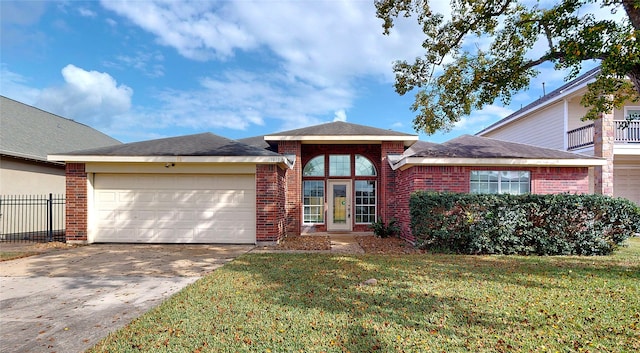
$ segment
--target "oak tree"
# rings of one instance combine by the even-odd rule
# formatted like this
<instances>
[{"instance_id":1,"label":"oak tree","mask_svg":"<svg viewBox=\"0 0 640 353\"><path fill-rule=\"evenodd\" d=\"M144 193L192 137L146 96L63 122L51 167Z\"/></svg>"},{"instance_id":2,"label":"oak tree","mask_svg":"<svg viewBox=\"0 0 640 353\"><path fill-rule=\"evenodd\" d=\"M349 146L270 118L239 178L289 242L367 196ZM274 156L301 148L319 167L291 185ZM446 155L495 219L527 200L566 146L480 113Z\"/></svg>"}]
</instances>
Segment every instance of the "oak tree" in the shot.
<instances>
[{"instance_id":1,"label":"oak tree","mask_svg":"<svg viewBox=\"0 0 640 353\"><path fill-rule=\"evenodd\" d=\"M411 62L401 60L394 64L396 92L403 95L416 89L415 101L411 107L417 114L414 120L414 127L429 134L449 129L464 116L498 99L508 105L513 94L528 87L532 78L539 74L538 66L549 61L557 69L568 69L567 81L578 75L585 61L596 61L602 67L595 81L590 84L581 104L589 108L584 119L597 119L601 112L621 107L627 100L637 101L640 90L640 0L558 0L548 5L532 0L451 0L451 16L446 16L433 10L433 0L375 0L377 16L383 20L383 32L388 35L399 17L416 18L425 36L423 43L425 54ZM619 20L597 18L589 9L591 5L611 11ZM476 45L489 41L488 45ZM539 50L541 43L545 49Z\"/></svg>"}]
</instances>

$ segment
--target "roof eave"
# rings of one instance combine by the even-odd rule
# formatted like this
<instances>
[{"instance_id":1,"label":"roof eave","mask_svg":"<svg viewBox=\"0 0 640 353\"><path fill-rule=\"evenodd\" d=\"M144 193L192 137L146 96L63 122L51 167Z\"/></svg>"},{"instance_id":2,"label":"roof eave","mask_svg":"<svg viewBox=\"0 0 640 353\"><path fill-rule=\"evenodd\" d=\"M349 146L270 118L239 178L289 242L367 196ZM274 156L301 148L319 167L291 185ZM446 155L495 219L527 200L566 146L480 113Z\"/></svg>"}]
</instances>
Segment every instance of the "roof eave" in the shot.
<instances>
[{"instance_id":1,"label":"roof eave","mask_svg":"<svg viewBox=\"0 0 640 353\"><path fill-rule=\"evenodd\" d=\"M127 163L145 162L150 163L156 162L165 163L238 163L261 164L282 164L289 168L293 168L293 162L285 156L280 155L268 156L111 156L89 155L49 155L47 160L52 161L77 162L83 163L94 162Z\"/></svg>"},{"instance_id":2,"label":"roof eave","mask_svg":"<svg viewBox=\"0 0 640 353\"><path fill-rule=\"evenodd\" d=\"M595 77L590 77L590 78L583 80L577 84L562 91L559 95L520 112L516 112L512 117L507 118L503 121L499 121L492 125L476 133L475 136L482 136L512 122L520 119L530 114L535 111L539 110L563 100L580 90L586 88L588 84L595 81Z\"/></svg>"},{"instance_id":3,"label":"roof eave","mask_svg":"<svg viewBox=\"0 0 640 353\"><path fill-rule=\"evenodd\" d=\"M404 170L414 166L504 166L535 167L589 167L606 165L606 160L593 158L594 159L536 159L514 158L444 158L422 157L407 157L391 165L392 169L397 170L397 169Z\"/></svg>"},{"instance_id":4,"label":"roof eave","mask_svg":"<svg viewBox=\"0 0 640 353\"><path fill-rule=\"evenodd\" d=\"M403 142L404 146L411 146L417 141L419 137L410 135L404 136L374 135L302 135L298 136L292 135L268 135L264 137L265 141L301 141L302 144L328 143L345 144L378 143L386 141L393 142Z\"/></svg>"}]
</instances>

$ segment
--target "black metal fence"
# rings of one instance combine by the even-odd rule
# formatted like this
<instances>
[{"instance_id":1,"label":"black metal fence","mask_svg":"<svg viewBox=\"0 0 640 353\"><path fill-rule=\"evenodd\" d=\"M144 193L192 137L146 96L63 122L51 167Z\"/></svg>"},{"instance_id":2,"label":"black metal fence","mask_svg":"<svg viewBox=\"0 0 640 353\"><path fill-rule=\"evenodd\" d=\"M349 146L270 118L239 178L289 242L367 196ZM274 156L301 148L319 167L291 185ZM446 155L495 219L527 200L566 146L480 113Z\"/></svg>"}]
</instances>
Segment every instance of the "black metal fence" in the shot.
<instances>
[{"instance_id":1,"label":"black metal fence","mask_svg":"<svg viewBox=\"0 0 640 353\"><path fill-rule=\"evenodd\" d=\"M49 194L47 195L0 195L0 242L36 242L65 241L65 195L59 195Z\"/></svg>"}]
</instances>

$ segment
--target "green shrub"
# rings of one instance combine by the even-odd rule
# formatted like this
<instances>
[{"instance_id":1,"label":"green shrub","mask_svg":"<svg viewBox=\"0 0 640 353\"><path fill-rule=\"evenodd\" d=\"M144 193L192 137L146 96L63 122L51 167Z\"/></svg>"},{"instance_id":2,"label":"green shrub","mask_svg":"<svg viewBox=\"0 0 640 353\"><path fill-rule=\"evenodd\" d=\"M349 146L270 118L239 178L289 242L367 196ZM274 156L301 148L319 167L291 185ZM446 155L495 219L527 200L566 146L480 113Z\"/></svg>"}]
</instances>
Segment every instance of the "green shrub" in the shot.
<instances>
[{"instance_id":1,"label":"green shrub","mask_svg":"<svg viewBox=\"0 0 640 353\"><path fill-rule=\"evenodd\" d=\"M370 224L369 227L373 231L376 236L381 238L385 238L399 234L400 229L398 225L396 220L392 218L387 224L380 218L375 222Z\"/></svg>"},{"instance_id":2,"label":"green shrub","mask_svg":"<svg viewBox=\"0 0 640 353\"><path fill-rule=\"evenodd\" d=\"M573 195L567 194L545 195L506 195L439 193L438 192L415 192L410 199L411 227L417 246L426 249L447 252L472 254L601 255L610 254L628 238L640 230L640 208L631 201L599 195Z\"/></svg>"}]
</instances>

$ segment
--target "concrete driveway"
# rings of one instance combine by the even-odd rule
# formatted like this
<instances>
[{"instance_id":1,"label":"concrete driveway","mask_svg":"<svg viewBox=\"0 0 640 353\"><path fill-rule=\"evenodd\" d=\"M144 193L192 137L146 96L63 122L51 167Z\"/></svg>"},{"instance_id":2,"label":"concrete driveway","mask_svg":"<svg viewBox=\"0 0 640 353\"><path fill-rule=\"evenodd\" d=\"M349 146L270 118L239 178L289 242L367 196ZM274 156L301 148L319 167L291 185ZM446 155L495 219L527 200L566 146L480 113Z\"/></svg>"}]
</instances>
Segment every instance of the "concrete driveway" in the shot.
<instances>
[{"instance_id":1,"label":"concrete driveway","mask_svg":"<svg viewBox=\"0 0 640 353\"><path fill-rule=\"evenodd\" d=\"M64 250L57 250L17 260L0 262L0 352L82 352L92 346L109 333L120 328L205 274L210 272L250 250L253 246L231 245L105 245L97 244Z\"/></svg>"}]
</instances>

